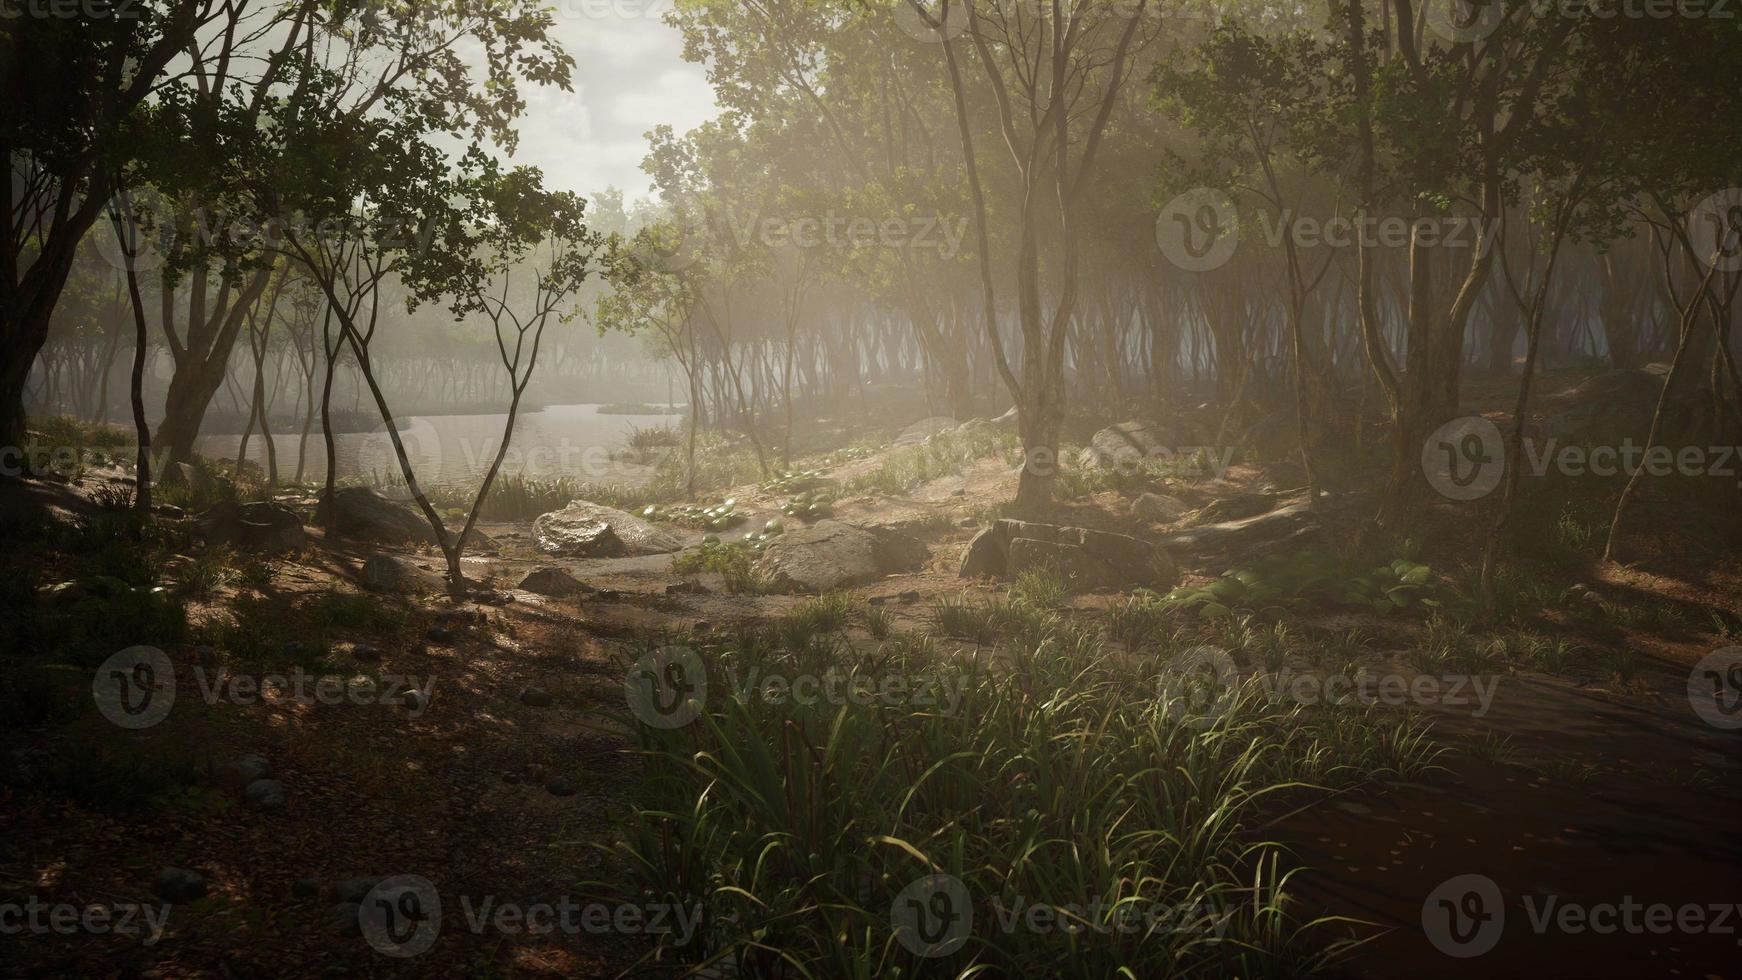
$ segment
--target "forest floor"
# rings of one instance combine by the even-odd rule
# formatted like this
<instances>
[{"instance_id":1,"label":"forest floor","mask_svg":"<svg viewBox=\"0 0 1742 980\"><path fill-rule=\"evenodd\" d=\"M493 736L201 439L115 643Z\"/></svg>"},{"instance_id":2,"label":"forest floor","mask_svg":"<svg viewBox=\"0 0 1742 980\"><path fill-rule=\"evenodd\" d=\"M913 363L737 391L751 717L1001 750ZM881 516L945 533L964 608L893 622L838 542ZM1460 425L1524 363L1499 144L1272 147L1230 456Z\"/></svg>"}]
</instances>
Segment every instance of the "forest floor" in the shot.
<instances>
[{"instance_id":1,"label":"forest floor","mask_svg":"<svg viewBox=\"0 0 1742 980\"><path fill-rule=\"evenodd\" d=\"M0 785L0 901L111 908L159 903L152 884L164 866L203 875L206 895L174 906L159 938L50 929L0 934L6 976L609 976L633 966L647 944L607 924L541 934L489 917L490 905L554 903L604 876L640 771L624 710L625 671L648 646L776 621L805 604L800 596L727 594L718 575L674 573L671 556L565 561L536 553L527 524L485 526L501 553L467 560L469 576L512 597L506 604L456 604L438 597L389 608L360 590L357 568L380 549L322 539L246 581L224 581L189 599L190 642L169 648L180 695L168 719L145 731L127 732L88 712L65 722L0 726L0 752L11 769L53 769L45 783L15 776ZM1548 602L1519 616L1538 632L1574 641L1579 654L1552 666L1512 661L1488 671L1489 692L1405 701L1446 751L1423 777L1355 786L1251 829L1285 845L1303 874L1292 881L1300 918L1335 914L1363 923L1347 931L1368 938L1332 972L1355 977L1500 975L1738 977L1742 768L1736 733L1707 726L1689 709L1689 670L1737 636L1720 633L1742 594L1742 559L1734 551L1685 564L1666 559L1615 572L1589 562L1563 576L1609 599L1600 616ZM1007 586L957 577L963 550L1015 489L1009 463L994 455L900 493L864 493L834 502L835 519L910 529L931 552L925 567L849 591L855 609L883 609L880 634L931 631L939 600L993 601ZM442 935L432 954L402 960L379 954L354 933L354 889L400 874L433 881L444 904ZM1423 925L1440 884L1471 873L1492 879L1508 899L1505 934L1495 951L1473 962L1441 953ZM1422 619L1313 608L1290 620L1299 633L1365 632L1360 665L1371 674L1418 679ZM429 696L427 706L312 702L270 691L249 699L213 683L300 669L317 676L400 678ZM1728 906L1727 927L1666 935L1538 923L1550 896L1559 905ZM96 484L8 486L4 504L15 520L68 521L93 512ZM1105 489L1062 503L1057 522L1160 534L1173 526L1134 521L1129 493ZM223 764L244 755L263 756L287 793L282 807L254 808L224 785ZM1223 479L1157 484L1194 507L1258 488L1263 470L1236 466ZM532 569L564 567L592 590L560 600L513 589ZM778 514L779 494L752 484L724 492L755 527ZM1121 596L1105 592L1064 598L1060 614L1094 627ZM1466 546L1452 524L1422 529L1425 561ZM892 449L832 466L825 475L843 484L884 464ZM51 580L66 556L46 550L9 556ZM880 642L857 616L841 638L866 649ZM975 644L940 638L940 653L973 655ZM434 553L402 550L405 559L440 571ZM222 637L219 651L190 640Z\"/></svg>"}]
</instances>

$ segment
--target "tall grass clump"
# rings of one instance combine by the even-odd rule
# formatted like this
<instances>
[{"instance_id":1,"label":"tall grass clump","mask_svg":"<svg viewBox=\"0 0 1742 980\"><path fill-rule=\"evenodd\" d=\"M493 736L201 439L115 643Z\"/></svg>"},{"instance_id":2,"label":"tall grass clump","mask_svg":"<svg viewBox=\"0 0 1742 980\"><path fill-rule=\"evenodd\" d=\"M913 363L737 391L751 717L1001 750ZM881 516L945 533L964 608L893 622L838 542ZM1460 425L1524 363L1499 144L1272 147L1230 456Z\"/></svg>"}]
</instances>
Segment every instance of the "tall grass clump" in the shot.
<instances>
[{"instance_id":1,"label":"tall grass clump","mask_svg":"<svg viewBox=\"0 0 1742 980\"><path fill-rule=\"evenodd\" d=\"M1213 699L1173 697L1190 686L1155 667L1133 668L1129 659L1050 639L1010 664L995 658L940 658L923 647L890 643L869 654L838 643L702 650L709 692L693 722L659 729L627 718L646 764L618 844L606 846L610 881L587 886L602 900L667 903L700 913L694 938L662 937L648 956L663 963L744 976L963 977L976 975L1070 977L1300 977L1324 971L1351 940L1343 922L1301 919L1275 846L1249 829L1312 800L1322 789L1420 775L1438 755L1420 723L1362 708L1299 705L1271 698L1256 680L1233 681ZM968 905L960 947L931 959L918 956L891 917L937 876L956 880ZM841 689L876 692L868 697L766 697L743 677L838 677ZM1020 924L1038 906L1081 928L1031 929Z\"/></svg>"}]
</instances>

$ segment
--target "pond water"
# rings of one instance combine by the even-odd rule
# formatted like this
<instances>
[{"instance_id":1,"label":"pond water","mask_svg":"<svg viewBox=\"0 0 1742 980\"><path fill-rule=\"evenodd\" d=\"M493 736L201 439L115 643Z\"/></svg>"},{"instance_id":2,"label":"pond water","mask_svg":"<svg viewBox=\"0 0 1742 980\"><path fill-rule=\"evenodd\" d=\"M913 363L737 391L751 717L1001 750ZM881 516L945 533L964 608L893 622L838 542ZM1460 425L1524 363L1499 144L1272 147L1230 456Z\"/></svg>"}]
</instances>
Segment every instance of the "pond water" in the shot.
<instances>
[{"instance_id":1,"label":"pond water","mask_svg":"<svg viewBox=\"0 0 1742 980\"><path fill-rule=\"evenodd\" d=\"M500 474L543 479L565 476L593 482L623 483L644 480L648 470L630 462L610 459L610 452L624 447L633 430L679 425L682 416L600 414L598 404L552 405L538 411L520 413ZM474 484L488 468L501 445L506 414L417 416L401 419L400 436L421 482L428 484ZM399 469L390 438L384 431L335 434L338 478L398 478ZM288 481L296 472L300 431L274 434L280 478ZM308 440L304 481L317 482L325 479L325 449L318 422ZM234 460L240 435L212 435L199 439L195 448L204 456ZM265 466L266 443L257 432L249 443L248 458Z\"/></svg>"}]
</instances>

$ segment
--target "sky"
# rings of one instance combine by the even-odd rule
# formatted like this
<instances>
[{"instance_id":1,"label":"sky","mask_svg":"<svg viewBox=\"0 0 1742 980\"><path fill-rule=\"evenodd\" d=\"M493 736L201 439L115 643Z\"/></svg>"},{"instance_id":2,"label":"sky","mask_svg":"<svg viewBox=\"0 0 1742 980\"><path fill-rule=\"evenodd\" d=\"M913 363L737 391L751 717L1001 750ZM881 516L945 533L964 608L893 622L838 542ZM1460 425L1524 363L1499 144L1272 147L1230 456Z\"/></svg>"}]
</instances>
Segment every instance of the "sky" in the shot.
<instances>
[{"instance_id":1,"label":"sky","mask_svg":"<svg viewBox=\"0 0 1742 980\"><path fill-rule=\"evenodd\" d=\"M682 133L714 117L719 111L702 66L683 61L681 35L661 18L673 0L554 0L556 36L576 61L570 93L547 87L526 87L527 112L519 124L520 145L512 161L542 168L547 186L590 196L612 185L623 189L629 199L652 195L651 183L639 166L648 149L645 134L659 124L669 124Z\"/></svg>"}]
</instances>

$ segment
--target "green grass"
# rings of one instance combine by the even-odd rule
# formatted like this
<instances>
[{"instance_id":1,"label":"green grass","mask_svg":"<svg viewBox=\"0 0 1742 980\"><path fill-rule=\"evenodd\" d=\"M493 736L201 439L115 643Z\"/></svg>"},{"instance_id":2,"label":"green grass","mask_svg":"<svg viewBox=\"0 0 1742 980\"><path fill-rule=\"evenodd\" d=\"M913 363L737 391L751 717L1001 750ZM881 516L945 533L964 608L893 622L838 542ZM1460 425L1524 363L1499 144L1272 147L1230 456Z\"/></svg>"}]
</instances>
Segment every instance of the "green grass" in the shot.
<instances>
[{"instance_id":1,"label":"green grass","mask_svg":"<svg viewBox=\"0 0 1742 980\"><path fill-rule=\"evenodd\" d=\"M716 540L705 541L701 546L680 553L673 560L672 569L677 575L720 574L725 590L731 595L763 595L774 591L774 584L755 569L757 555L753 545L743 540L724 542Z\"/></svg>"},{"instance_id":2,"label":"green grass","mask_svg":"<svg viewBox=\"0 0 1742 980\"><path fill-rule=\"evenodd\" d=\"M839 634L848 626L852 618L853 600L847 593L831 593L823 596L803 601L792 611L780 619L777 625L777 635L790 648L800 649L825 636Z\"/></svg>"},{"instance_id":3,"label":"green grass","mask_svg":"<svg viewBox=\"0 0 1742 980\"><path fill-rule=\"evenodd\" d=\"M1012 602L1044 610L1055 610L1062 605L1069 592L1069 585L1063 572L1056 567L1048 565L1023 571L1018 576L1010 591Z\"/></svg>"},{"instance_id":4,"label":"green grass","mask_svg":"<svg viewBox=\"0 0 1742 980\"><path fill-rule=\"evenodd\" d=\"M890 644L870 654L831 644L705 650L711 690L729 691L728 672L859 676L937 676L961 697L953 712L932 704L710 697L698 721L675 731L633 726L646 764L618 844L608 846L610 875L585 889L606 901L662 902L703 909L703 931L686 947L665 936L651 956L668 965L726 964L751 975L829 976L1292 977L1321 973L1347 947L1344 923L1300 919L1278 847L1250 829L1328 789L1422 776L1440 755L1418 721L1366 709L1277 703L1250 681L1233 686L1217 714L1176 713L1168 676L1104 652L1063 649L1050 641L997 670ZM896 940L889 912L905 887L935 873L960 879L975 910L971 942L949 957L920 961ZM1094 908L1085 924L1106 927L1119 907L1202 909L1198 924L1221 921L1225 932L1169 928L1048 933L997 928L996 906L1021 903Z\"/></svg>"},{"instance_id":5,"label":"green grass","mask_svg":"<svg viewBox=\"0 0 1742 980\"><path fill-rule=\"evenodd\" d=\"M964 433L948 431L932 437L917 445L896 450L890 453L878 467L844 483L843 495L876 492L895 495L903 494L927 482L959 472L966 465L983 458L1008 455L1019 446L1016 436L1009 432L984 428Z\"/></svg>"}]
</instances>

